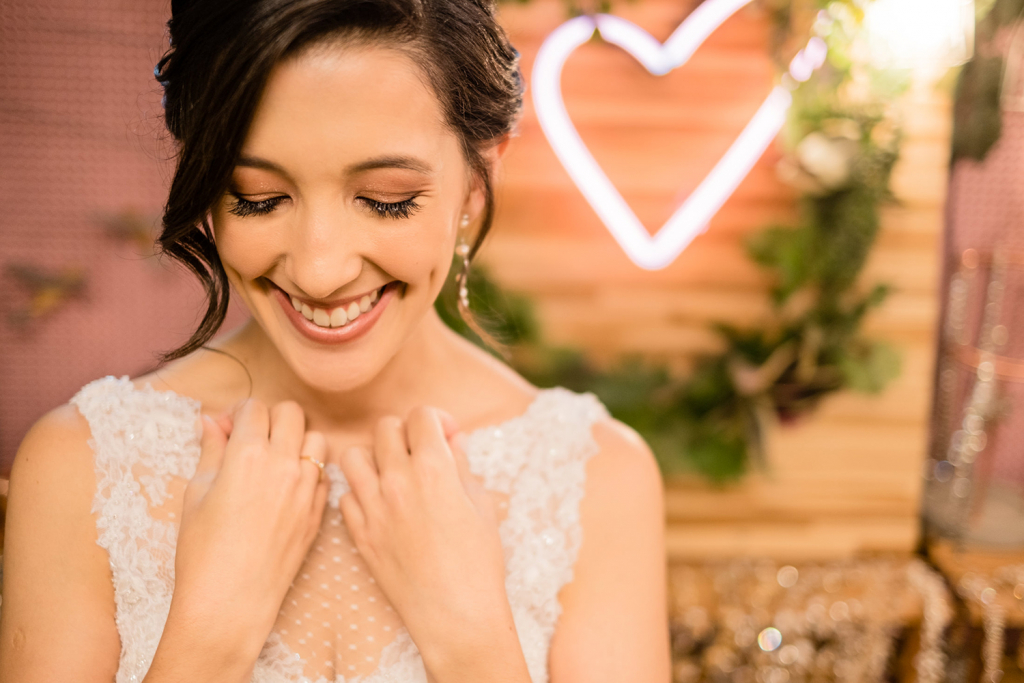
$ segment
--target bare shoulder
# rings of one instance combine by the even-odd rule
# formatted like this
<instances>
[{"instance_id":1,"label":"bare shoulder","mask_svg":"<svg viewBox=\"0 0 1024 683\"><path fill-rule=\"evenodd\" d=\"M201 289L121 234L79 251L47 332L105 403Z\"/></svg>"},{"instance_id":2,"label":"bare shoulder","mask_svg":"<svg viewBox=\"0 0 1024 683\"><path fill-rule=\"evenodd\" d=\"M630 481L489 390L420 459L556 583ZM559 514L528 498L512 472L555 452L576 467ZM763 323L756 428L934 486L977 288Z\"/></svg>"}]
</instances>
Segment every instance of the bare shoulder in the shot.
<instances>
[{"instance_id":1,"label":"bare shoulder","mask_svg":"<svg viewBox=\"0 0 1024 683\"><path fill-rule=\"evenodd\" d=\"M25 485L43 477L51 486L65 484L76 490L92 490L91 482L93 469L93 451L89 443L91 436L89 424L73 404L67 403L48 412L33 425L22 441L15 458L11 474L12 495L17 484Z\"/></svg>"},{"instance_id":2,"label":"bare shoulder","mask_svg":"<svg viewBox=\"0 0 1024 683\"><path fill-rule=\"evenodd\" d=\"M68 403L52 410L37 421L23 439L15 456L10 476L5 529L5 590L12 579L7 564L21 562L17 552L22 539L19 534L26 533L39 540L44 540L47 533L63 533L75 530L94 543L96 535L91 509L95 488L94 457L89 424L74 405ZM9 611L9 604L5 599L4 612Z\"/></svg>"},{"instance_id":3,"label":"bare shoulder","mask_svg":"<svg viewBox=\"0 0 1024 683\"><path fill-rule=\"evenodd\" d=\"M97 530L91 509L96 483L89 425L74 405L66 404L49 412L30 429L16 454L10 480L3 554L3 609L0 615L0 680L35 681L69 679L86 681L111 680L117 667L119 647L113 590L106 552L96 544Z\"/></svg>"},{"instance_id":4,"label":"bare shoulder","mask_svg":"<svg viewBox=\"0 0 1024 683\"><path fill-rule=\"evenodd\" d=\"M592 432L598 451L588 464L587 495L593 498L607 498L606 502L610 504L623 503L635 508L638 503L646 498L649 502L660 505L663 497L663 482L658 464L649 446L637 432L627 425L615 419L608 418L597 421L593 426Z\"/></svg>"},{"instance_id":5,"label":"bare shoulder","mask_svg":"<svg viewBox=\"0 0 1024 683\"><path fill-rule=\"evenodd\" d=\"M580 505L581 544L572 579L558 594L563 611L557 623L550 654L550 679L552 683L611 683L624 680L670 681L670 660L667 621L667 572L664 538L663 484L658 465L649 447L635 431L615 419L602 419L593 424L592 435L599 450L588 460L585 490Z\"/></svg>"},{"instance_id":6,"label":"bare shoulder","mask_svg":"<svg viewBox=\"0 0 1024 683\"><path fill-rule=\"evenodd\" d=\"M659 466L650 448L637 432L618 420L608 418L597 421L591 429L598 450L587 462L584 495L580 505L580 519L584 539L577 572L587 573L600 566L621 559L610 557L627 545L635 552L651 555L663 554L664 504L664 488Z\"/></svg>"}]
</instances>

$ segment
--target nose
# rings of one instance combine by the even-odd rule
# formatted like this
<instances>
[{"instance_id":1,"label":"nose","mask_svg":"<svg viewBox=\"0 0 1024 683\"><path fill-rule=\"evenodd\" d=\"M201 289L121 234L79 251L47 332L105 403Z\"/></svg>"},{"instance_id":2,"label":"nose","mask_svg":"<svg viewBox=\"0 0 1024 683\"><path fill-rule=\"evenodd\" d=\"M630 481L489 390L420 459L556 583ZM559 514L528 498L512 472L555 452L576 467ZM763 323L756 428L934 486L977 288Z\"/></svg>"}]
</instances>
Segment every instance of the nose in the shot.
<instances>
[{"instance_id":1,"label":"nose","mask_svg":"<svg viewBox=\"0 0 1024 683\"><path fill-rule=\"evenodd\" d=\"M343 208L335 206L318 210L312 207L298 216L298 224L294 226L286 259L286 274L294 284L308 298L328 300L335 297L349 284L358 279L364 266L365 246L357 231L347 227Z\"/></svg>"}]
</instances>

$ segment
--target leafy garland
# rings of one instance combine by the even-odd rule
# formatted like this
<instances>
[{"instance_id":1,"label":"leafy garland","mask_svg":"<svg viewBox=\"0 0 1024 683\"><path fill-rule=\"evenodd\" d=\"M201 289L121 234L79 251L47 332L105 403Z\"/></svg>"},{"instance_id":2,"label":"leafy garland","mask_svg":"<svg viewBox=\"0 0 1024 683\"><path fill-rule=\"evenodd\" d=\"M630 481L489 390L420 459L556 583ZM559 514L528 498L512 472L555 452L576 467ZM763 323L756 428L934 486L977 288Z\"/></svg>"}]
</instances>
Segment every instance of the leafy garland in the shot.
<instances>
[{"instance_id":1,"label":"leafy garland","mask_svg":"<svg viewBox=\"0 0 1024 683\"><path fill-rule=\"evenodd\" d=\"M651 445L665 474L695 472L716 483L739 479L753 462L764 464L766 426L777 420L788 422L811 411L827 395L845 389L879 393L900 371L900 357L890 345L865 338L860 331L865 315L884 301L888 290L880 284L862 292L857 281L879 230L879 204L892 199L888 180L897 157L901 134L890 105L906 86L906 80L873 69L855 59L864 4L854 0L775 1L763 3L773 18L775 60L783 67L813 30L830 45L827 63L794 91L794 102L782 140L787 153L779 168L780 176L801 192L801 219L796 226L771 226L746 241L747 254L773 279L771 318L761 327L742 329L724 324L714 325L724 344L723 352L698 358L691 376L676 378L665 368L631 357L610 371L598 369L579 351L544 344L528 298L502 291L479 266L471 272L470 307L507 347L505 355L515 369L540 387L556 385L597 394L614 416L636 429ZM454 312L455 285L451 282L438 301L438 311L453 329L479 342Z\"/></svg>"}]
</instances>

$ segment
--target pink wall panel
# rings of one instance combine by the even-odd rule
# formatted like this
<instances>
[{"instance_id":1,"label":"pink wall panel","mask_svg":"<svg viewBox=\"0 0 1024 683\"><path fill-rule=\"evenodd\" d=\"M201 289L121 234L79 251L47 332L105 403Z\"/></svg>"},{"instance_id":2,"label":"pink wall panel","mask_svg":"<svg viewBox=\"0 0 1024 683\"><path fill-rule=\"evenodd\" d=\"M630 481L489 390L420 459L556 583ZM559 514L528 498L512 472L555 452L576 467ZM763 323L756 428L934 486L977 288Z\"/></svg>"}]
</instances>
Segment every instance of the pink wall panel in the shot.
<instances>
[{"instance_id":1,"label":"pink wall panel","mask_svg":"<svg viewBox=\"0 0 1024 683\"><path fill-rule=\"evenodd\" d=\"M163 202L173 154L161 119L160 90L151 73L165 46L170 0L0 0L0 293L0 472L5 472L27 428L42 414L71 397L84 383L107 374L137 375L154 364L156 354L187 338L198 315L202 292L185 272L146 253L140 246L111 236L103 218L133 210L154 223ZM13 265L49 272L75 267L84 273L85 285L80 296L25 324L16 322L30 301L30 290L9 269ZM241 320L245 312L235 308L227 328Z\"/></svg>"}]
</instances>

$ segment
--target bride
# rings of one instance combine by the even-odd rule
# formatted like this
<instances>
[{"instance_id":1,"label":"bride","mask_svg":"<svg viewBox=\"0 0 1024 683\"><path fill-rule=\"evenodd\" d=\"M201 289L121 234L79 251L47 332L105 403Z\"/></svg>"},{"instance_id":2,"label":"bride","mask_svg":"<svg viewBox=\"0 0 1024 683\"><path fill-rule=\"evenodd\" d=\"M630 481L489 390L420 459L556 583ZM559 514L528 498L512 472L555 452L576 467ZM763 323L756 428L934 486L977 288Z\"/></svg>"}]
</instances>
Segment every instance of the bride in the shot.
<instances>
[{"instance_id":1,"label":"bride","mask_svg":"<svg viewBox=\"0 0 1024 683\"><path fill-rule=\"evenodd\" d=\"M163 220L161 248L200 278L209 303L196 332L159 371L138 378L99 378L34 425L17 454L10 484L0 631L0 681L146 681L624 683L669 681L661 479L648 447L631 431L611 419L592 395L535 387L445 327L432 308L455 258L461 285L493 215L492 178L522 102L517 60L487 0L174 0L170 49L155 71L165 90L166 123L179 149ZM229 288L243 300L252 316L240 329L211 342L225 316Z\"/></svg>"}]
</instances>

